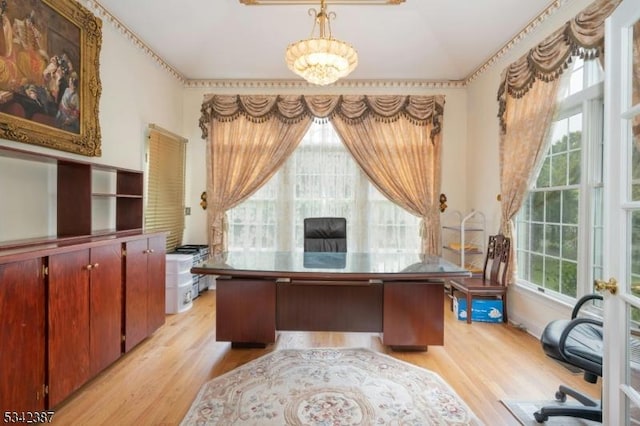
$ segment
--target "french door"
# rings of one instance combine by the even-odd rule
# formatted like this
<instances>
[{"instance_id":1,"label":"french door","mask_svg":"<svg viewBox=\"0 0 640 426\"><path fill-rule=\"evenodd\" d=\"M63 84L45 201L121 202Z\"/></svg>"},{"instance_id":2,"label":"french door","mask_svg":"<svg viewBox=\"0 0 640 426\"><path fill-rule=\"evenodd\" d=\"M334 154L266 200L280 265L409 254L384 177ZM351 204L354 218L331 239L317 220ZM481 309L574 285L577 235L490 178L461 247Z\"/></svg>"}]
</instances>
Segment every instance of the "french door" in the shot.
<instances>
[{"instance_id":1,"label":"french door","mask_svg":"<svg viewBox=\"0 0 640 426\"><path fill-rule=\"evenodd\" d=\"M605 37L605 104L604 201L605 211L604 272L610 281L597 283L596 287L604 293L604 344L603 389L604 425L640 425L640 0L623 0L606 22Z\"/></svg>"}]
</instances>

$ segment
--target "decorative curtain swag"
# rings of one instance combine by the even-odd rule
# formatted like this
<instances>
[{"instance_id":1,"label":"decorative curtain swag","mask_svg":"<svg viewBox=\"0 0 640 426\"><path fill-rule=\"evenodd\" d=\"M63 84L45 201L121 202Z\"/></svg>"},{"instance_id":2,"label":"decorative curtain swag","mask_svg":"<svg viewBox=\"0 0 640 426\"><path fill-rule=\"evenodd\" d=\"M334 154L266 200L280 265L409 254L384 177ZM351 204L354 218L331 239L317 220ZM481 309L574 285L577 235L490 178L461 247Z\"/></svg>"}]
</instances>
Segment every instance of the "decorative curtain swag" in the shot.
<instances>
[{"instance_id":1,"label":"decorative curtain swag","mask_svg":"<svg viewBox=\"0 0 640 426\"><path fill-rule=\"evenodd\" d=\"M502 132L506 132L506 123L505 116L507 95L517 98L522 98L531 88L536 80L548 82L556 80L571 63L574 55L585 59L593 59L597 57L602 57L604 46L604 22L622 0L598 0L591 5L531 50L525 55L507 67L503 73L498 93L500 127Z\"/></svg>"},{"instance_id":2,"label":"decorative curtain swag","mask_svg":"<svg viewBox=\"0 0 640 426\"><path fill-rule=\"evenodd\" d=\"M389 95L375 96L353 95L333 96L325 95L303 96L270 96L212 95L203 102L201 109L201 117L199 121L203 139L208 138L209 124L214 120L222 122L234 121L241 115L251 122L262 123L274 117L286 124L294 124L306 119L332 120L337 115L348 124L356 124L370 116L376 121L389 123L397 121L402 116L415 125L421 126L432 125L433 128L430 135L432 143L440 132L445 101L443 95L431 96L417 96Z\"/></svg>"}]
</instances>

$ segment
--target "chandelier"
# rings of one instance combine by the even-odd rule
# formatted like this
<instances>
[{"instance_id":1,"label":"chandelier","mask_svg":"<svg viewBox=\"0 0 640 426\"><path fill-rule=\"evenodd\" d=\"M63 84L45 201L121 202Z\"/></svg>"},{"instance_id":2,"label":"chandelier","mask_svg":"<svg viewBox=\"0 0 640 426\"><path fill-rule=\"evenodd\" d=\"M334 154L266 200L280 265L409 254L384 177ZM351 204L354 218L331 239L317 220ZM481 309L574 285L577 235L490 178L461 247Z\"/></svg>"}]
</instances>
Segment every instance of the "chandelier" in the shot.
<instances>
[{"instance_id":1,"label":"chandelier","mask_svg":"<svg viewBox=\"0 0 640 426\"><path fill-rule=\"evenodd\" d=\"M325 0L321 0L319 12L312 8L308 10L310 16L315 16L314 24L310 38L290 44L286 50L286 60L288 68L310 83L318 85L328 85L346 76L354 70L358 63L358 54L350 44L333 38L331 33L330 20L336 18L334 11L327 14ZM317 26L319 30L319 37L313 37Z\"/></svg>"}]
</instances>

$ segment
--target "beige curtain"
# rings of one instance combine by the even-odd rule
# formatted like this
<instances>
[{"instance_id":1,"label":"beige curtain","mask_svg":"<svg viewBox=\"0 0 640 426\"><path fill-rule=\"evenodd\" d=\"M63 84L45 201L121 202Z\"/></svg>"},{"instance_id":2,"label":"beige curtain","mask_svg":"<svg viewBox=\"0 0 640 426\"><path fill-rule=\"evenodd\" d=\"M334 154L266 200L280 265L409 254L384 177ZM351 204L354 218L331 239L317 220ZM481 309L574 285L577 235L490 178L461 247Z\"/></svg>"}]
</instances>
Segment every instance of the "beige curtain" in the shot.
<instances>
[{"instance_id":1,"label":"beige curtain","mask_svg":"<svg viewBox=\"0 0 640 426\"><path fill-rule=\"evenodd\" d=\"M439 199L440 190L441 128L444 110L444 96L210 96L202 103L200 123L203 138L208 140L207 173L208 222L210 229L210 243L213 253L220 253L226 250L226 211L246 199L270 178L296 147L307 130L313 118L331 120L356 160L374 183L389 199L422 219L422 251L430 254L439 253L440 247Z\"/></svg>"},{"instance_id":2,"label":"beige curtain","mask_svg":"<svg viewBox=\"0 0 640 426\"><path fill-rule=\"evenodd\" d=\"M598 0L547 38L541 43L505 69L498 93L500 129L500 140L499 161L500 165L501 231L504 235L512 239L509 282L515 281L517 270L517 260L515 256L516 245L513 219L521 207L538 164L546 150L547 134L554 114L559 85L559 77L568 66L575 55L587 59L592 59L602 56L604 45L604 22L621 0Z\"/></svg>"},{"instance_id":3,"label":"beige curtain","mask_svg":"<svg viewBox=\"0 0 640 426\"><path fill-rule=\"evenodd\" d=\"M255 192L274 174L298 145L311 123L311 118L307 116L294 116L287 120L269 112L276 103L276 97L229 97L218 97L210 102L208 113L210 118L207 132L210 136L207 151L207 218L209 229L209 242L213 254L219 254L227 250L227 228L226 211L236 206ZM283 106L287 106L287 99L280 99Z\"/></svg>"},{"instance_id":4,"label":"beige curtain","mask_svg":"<svg viewBox=\"0 0 640 426\"><path fill-rule=\"evenodd\" d=\"M536 168L545 152L547 136L555 108L558 88L560 80L556 79L549 83L539 80L534 82L526 97L519 98L507 97L505 121L508 127L508 132L502 134L500 140L499 160L500 168L501 222L501 231L504 235L512 240L510 266L515 264L514 224L513 219L520 209L525 198ZM513 265L511 278L515 278L516 269Z\"/></svg>"},{"instance_id":5,"label":"beige curtain","mask_svg":"<svg viewBox=\"0 0 640 426\"><path fill-rule=\"evenodd\" d=\"M412 98L411 102L420 103L421 122L414 121L411 116L396 113L403 104L403 97L368 97L369 104L377 106L382 115L367 114L354 119L345 112L362 110L357 105L365 101L365 97L351 97L347 99L353 108L349 110L343 109L343 114L336 114L332 122L354 158L375 186L389 199L413 214L421 218L421 252L428 254L440 254L441 244L439 198L441 182L441 117L437 112L444 104L444 97Z\"/></svg>"}]
</instances>

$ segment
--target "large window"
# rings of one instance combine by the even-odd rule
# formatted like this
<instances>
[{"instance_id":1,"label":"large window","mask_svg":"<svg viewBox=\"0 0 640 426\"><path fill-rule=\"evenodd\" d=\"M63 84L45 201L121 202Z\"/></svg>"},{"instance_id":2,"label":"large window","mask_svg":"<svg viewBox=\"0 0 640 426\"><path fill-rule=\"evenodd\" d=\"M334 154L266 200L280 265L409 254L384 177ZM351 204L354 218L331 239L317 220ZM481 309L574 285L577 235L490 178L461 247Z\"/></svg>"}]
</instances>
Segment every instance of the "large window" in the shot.
<instances>
[{"instance_id":1,"label":"large window","mask_svg":"<svg viewBox=\"0 0 640 426\"><path fill-rule=\"evenodd\" d=\"M419 252L420 240L418 232L419 219L389 201L370 184L345 147L330 123L313 123L303 140L294 153L268 183L242 204L229 211L229 249L286 250L303 250L303 221L304 217L325 216L345 217L347 221L348 251L407 252Z\"/></svg>"},{"instance_id":2,"label":"large window","mask_svg":"<svg viewBox=\"0 0 640 426\"><path fill-rule=\"evenodd\" d=\"M602 277L602 157L603 105L602 73L597 61L585 62L578 59L565 79L559 98L559 112L550 130L548 148L536 178L516 219L516 232L519 282L530 285L561 298L573 299L591 291L593 279Z\"/></svg>"}]
</instances>

